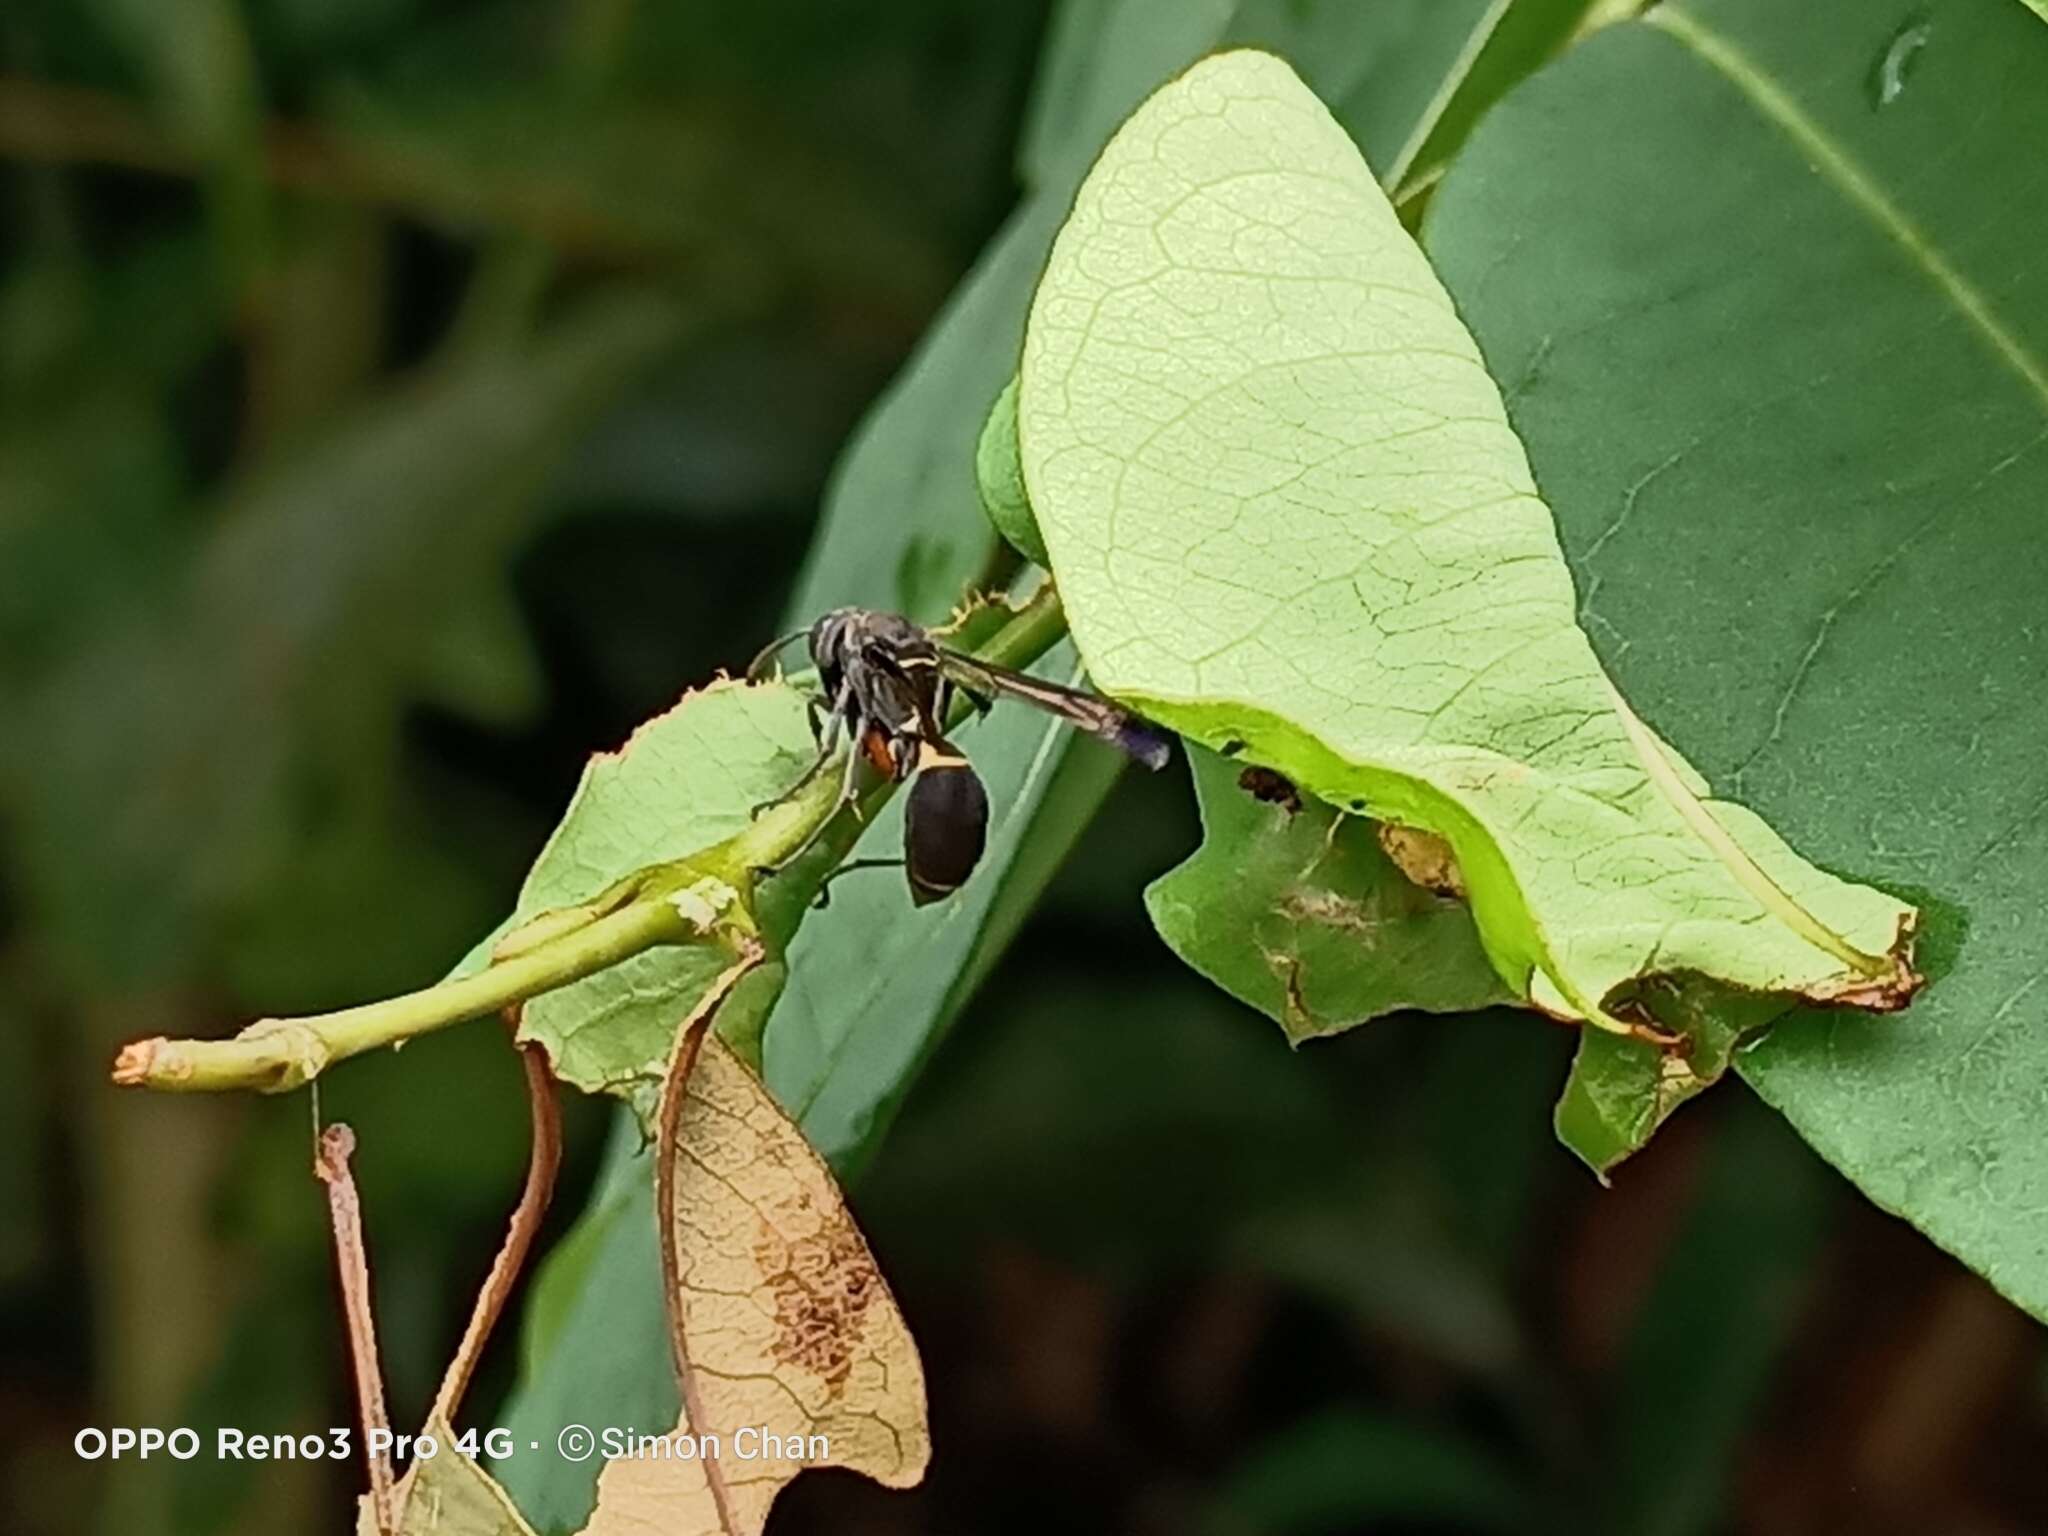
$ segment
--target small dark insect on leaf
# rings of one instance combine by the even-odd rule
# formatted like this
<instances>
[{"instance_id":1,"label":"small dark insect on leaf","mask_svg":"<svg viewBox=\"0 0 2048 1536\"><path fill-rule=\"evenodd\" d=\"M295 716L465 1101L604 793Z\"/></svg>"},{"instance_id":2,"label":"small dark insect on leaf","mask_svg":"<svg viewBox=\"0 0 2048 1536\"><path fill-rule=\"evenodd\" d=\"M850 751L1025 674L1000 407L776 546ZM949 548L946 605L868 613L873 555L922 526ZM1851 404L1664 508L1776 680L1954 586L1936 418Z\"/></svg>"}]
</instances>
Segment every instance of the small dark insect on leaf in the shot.
<instances>
[{"instance_id":1,"label":"small dark insect on leaf","mask_svg":"<svg viewBox=\"0 0 2048 1536\"><path fill-rule=\"evenodd\" d=\"M824 697L823 719L813 714L819 753L801 777L772 805L796 795L825 768L845 732L849 741L835 812L856 799L858 766L865 760L885 779L915 780L906 806L905 867L913 899L919 906L943 897L965 883L983 852L988 812L986 793L970 763L942 734L954 700L965 699L984 711L997 696L1023 700L1157 770L1171 758L1169 738L1125 709L1096 695L1049 682L939 645L925 629L898 614L844 607L824 614L808 629L778 639L757 656L747 675L758 680L784 644L806 637ZM828 815L777 867L785 867L807 852L831 819Z\"/></svg>"},{"instance_id":2,"label":"small dark insect on leaf","mask_svg":"<svg viewBox=\"0 0 2048 1536\"><path fill-rule=\"evenodd\" d=\"M1244 751L1246 744L1243 740L1236 738L1230 738L1223 743L1219 750L1221 756L1228 758L1233 757Z\"/></svg>"},{"instance_id":3,"label":"small dark insect on leaf","mask_svg":"<svg viewBox=\"0 0 2048 1536\"><path fill-rule=\"evenodd\" d=\"M1301 795L1292 781L1274 770L1259 766L1249 766L1242 771L1238 780L1239 787L1260 801L1281 806L1290 817L1302 808Z\"/></svg>"}]
</instances>

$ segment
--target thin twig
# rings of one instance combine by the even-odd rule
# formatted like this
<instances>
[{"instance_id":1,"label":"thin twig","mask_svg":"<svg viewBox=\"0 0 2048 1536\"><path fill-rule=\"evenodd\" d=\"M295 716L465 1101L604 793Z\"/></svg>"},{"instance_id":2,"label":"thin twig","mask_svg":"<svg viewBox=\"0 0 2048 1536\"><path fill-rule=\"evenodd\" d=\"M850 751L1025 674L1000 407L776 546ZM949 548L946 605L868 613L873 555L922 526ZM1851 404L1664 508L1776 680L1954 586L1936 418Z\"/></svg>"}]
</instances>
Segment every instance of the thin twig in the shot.
<instances>
[{"instance_id":1,"label":"thin twig","mask_svg":"<svg viewBox=\"0 0 2048 1536\"><path fill-rule=\"evenodd\" d=\"M356 1138L347 1124L333 1123L320 1134L313 1172L326 1185L367 1464L373 1513L381 1536L394 1533L394 1474L390 1454L390 1426L377 1352L360 1200L350 1166Z\"/></svg>"},{"instance_id":2,"label":"thin twig","mask_svg":"<svg viewBox=\"0 0 2048 1536\"><path fill-rule=\"evenodd\" d=\"M656 1140L655 1203L664 1300L674 1366L690 1433L699 1436L710 1433L688 1347L681 1290L681 1258L676 1231L675 1188L680 1129L688 1082L706 1031L720 1006L744 976L761 963L764 952L759 945L750 945L719 975L678 1030L661 1092ZM707 1484L723 1532L739 1532L721 1465L715 1456L703 1460Z\"/></svg>"},{"instance_id":3,"label":"thin twig","mask_svg":"<svg viewBox=\"0 0 2048 1536\"><path fill-rule=\"evenodd\" d=\"M525 1186L510 1221L506 1237L479 1292L463 1336L440 1385L428 1421L453 1429L461 1401L490 1335L524 1267L550 1203L561 1158L562 1141L560 1109L543 1047L530 1043L517 1047L524 1067L533 1139ZM508 1029L516 1034L521 1010L517 1006L504 1010Z\"/></svg>"}]
</instances>

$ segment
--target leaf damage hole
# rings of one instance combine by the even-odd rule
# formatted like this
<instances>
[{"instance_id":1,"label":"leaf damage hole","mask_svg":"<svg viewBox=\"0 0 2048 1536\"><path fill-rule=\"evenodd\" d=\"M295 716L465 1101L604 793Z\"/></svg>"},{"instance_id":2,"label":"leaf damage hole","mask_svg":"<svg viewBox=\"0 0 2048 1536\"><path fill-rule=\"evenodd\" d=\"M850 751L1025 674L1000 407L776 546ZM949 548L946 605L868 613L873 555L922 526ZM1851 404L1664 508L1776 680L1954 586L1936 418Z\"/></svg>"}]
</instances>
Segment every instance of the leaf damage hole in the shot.
<instances>
[{"instance_id":1,"label":"leaf damage hole","mask_svg":"<svg viewBox=\"0 0 2048 1536\"><path fill-rule=\"evenodd\" d=\"M1239 788L1261 802L1280 806L1290 818L1301 810L1303 802L1299 791L1292 781L1275 770L1259 766L1249 766L1242 771L1238 779Z\"/></svg>"}]
</instances>

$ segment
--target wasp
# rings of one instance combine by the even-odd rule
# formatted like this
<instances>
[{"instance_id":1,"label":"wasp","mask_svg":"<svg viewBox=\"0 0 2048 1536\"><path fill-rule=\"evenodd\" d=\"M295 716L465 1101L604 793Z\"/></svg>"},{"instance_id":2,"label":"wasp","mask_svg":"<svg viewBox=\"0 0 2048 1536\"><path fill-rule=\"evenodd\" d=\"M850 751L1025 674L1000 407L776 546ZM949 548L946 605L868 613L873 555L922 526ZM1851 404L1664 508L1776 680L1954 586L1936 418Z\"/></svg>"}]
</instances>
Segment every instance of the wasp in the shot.
<instances>
[{"instance_id":1,"label":"wasp","mask_svg":"<svg viewBox=\"0 0 2048 1536\"><path fill-rule=\"evenodd\" d=\"M828 611L807 628L781 637L762 650L747 671L757 681L784 647L806 638L822 696L808 701L817 755L801 777L769 805L782 803L806 788L831 762L843 732L849 741L834 811L856 801L856 774L863 760L887 781L912 783L905 803L905 867L913 903L922 906L951 894L969 878L985 847L988 807L986 791L970 761L945 736L945 723L957 698L984 714L998 696L1022 700L1118 748L1155 771L1170 759L1169 739L1127 710L1088 692L1053 684L943 646L928 630L901 615L848 606ZM808 850L824 830L828 815L777 868L785 867Z\"/></svg>"}]
</instances>

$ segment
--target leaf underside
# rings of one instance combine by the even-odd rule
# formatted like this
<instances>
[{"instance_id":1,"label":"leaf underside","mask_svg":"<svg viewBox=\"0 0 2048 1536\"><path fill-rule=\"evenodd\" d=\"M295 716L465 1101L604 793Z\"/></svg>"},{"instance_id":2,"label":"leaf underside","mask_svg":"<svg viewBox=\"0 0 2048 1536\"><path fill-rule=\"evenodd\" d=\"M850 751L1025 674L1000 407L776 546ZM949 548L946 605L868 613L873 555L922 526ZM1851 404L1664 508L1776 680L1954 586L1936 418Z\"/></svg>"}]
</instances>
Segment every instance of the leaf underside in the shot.
<instances>
[{"instance_id":1,"label":"leaf underside","mask_svg":"<svg viewBox=\"0 0 2048 1536\"><path fill-rule=\"evenodd\" d=\"M1911 991L1909 906L1806 865L1748 810L1708 798L1705 784L1619 701L1575 620L1576 599L1551 520L1477 347L1350 140L1283 62L1241 51L1209 58L1153 97L1115 137L1083 187L1033 303L1020 382L1019 439L1026 483L1080 647L1099 686L1194 739L1278 770L1325 803L1440 836L1453 848L1485 955L1515 996L1554 1016L1606 1024L1656 977L1699 976L1746 993L1898 1006Z\"/></svg>"}]
</instances>

